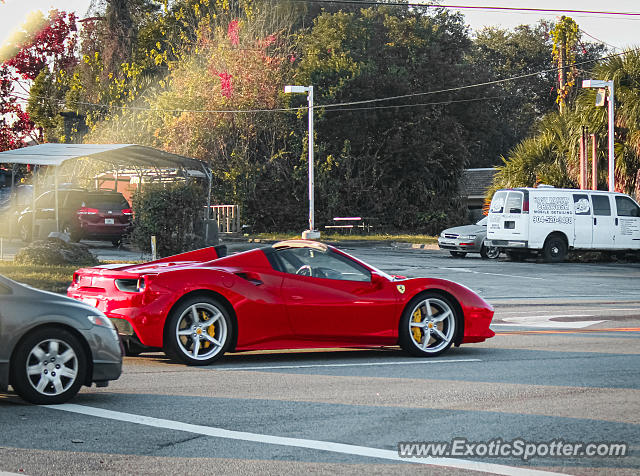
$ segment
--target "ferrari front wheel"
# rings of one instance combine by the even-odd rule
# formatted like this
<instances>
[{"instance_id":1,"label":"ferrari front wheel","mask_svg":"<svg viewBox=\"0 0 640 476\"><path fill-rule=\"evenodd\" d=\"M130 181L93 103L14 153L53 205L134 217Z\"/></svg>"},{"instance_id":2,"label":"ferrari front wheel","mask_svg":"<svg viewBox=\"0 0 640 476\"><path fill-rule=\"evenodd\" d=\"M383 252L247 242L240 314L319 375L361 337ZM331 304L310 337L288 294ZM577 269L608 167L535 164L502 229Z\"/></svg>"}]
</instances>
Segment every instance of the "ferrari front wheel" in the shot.
<instances>
[{"instance_id":1,"label":"ferrari front wheel","mask_svg":"<svg viewBox=\"0 0 640 476\"><path fill-rule=\"evenodd\" d=\"M171 311L165 330L165 338L164 351L172 359L191 365L208 365L222 357L229 347L231 339L232 322L225 307L216 299L206 296L198 296L186 300Z\"/></svg>"},{"instance_id":2,"label":"ferrari front wheel","mask_svg":"<svg viewBox=\"0 0 640 476\"><path fill-rule=\"evenodd\" d=\"M439 294L431 292L424 292L413 298L404 310L400 323L399 336L399 343L405 351L415 356L434 356L442 354L453 344L458 323L458 318L456 309L449 299Z\"/></svg>"}]
</instances>

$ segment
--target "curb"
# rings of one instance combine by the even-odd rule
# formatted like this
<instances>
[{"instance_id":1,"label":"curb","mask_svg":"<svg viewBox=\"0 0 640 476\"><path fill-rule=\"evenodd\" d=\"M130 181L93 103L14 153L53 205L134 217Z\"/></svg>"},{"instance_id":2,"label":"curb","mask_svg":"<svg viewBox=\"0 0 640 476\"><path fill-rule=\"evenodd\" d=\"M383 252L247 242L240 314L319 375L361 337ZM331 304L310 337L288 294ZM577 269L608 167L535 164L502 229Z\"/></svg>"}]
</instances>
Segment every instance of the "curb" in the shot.
<instances>
[{"instance_id":1,"label":"curb","mask_svg":"<svg viewBox=\"0 0 640 476\"><path fill-rule=\"evenodd\" d=\"M427 243L423 244L414 243L400 242L392 242L391 245L396 248L401 249L411 249L434 250L440 250L438 244L431 243L431 244Z\"/></svg>"}]
</instances>

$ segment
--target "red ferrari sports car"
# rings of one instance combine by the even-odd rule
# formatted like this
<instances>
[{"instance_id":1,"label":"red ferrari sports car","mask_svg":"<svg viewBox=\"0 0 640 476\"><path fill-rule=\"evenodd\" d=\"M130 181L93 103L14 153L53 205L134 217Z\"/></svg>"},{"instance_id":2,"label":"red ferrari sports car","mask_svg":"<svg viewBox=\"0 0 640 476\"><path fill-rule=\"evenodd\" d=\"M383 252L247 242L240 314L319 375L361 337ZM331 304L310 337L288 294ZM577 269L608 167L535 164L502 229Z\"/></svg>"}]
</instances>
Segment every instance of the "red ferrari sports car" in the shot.
<instances>
[{"instance_id":1,"label":"red ferrari sports car","mask_svg":"<svg viewBox=\"0 0 640 476\"><path fill-rule=\"evenodd\" d=\"M470 289L450 281L426 278L409 279L389 275L332 246L309 240L293 240L228 256L224 247L210 247L138 265L109 265L77 270L67 295L93 305L112 319L131 355L152 348L162 348L171 359L193 365L207 365L217 360L226 352L274 349L385 346L399 345L409 353L418 356L434 356L443 353L453 344L481 342L495 335L489 328L494 309Z\"/></svg>"}]
</instances>

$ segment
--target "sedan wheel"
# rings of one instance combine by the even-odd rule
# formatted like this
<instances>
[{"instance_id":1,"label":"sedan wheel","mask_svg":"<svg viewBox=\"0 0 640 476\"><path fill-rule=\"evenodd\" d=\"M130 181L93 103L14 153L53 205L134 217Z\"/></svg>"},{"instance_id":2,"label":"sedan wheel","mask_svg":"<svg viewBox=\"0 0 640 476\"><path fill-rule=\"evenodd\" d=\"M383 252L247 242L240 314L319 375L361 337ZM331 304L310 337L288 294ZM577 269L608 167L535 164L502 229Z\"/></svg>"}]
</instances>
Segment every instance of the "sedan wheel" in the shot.
<instances>
[{"instance_id":1,"label":"sedan wheel","mask_svg":"<svg viewBox=\"0 0 640 476\"><path fill-rule=\"evenodd\" d=\"M500 253L500 248L496 247L488 247L483 244L480 253L482 258L485 259L496 259L499 257Z\"/></svg>"},{"instance_id":2,"label":"sedan wheel","mask_svg":"<svg viewBox=\"0 0 640 476\"><path fill-rule=\"evenodd\" d=\"M165 336L165 352L171 358L185 363L189 365L208 365L221 357L229 347L231 334L231 321L225 308L214 299L207 297L198 297L186 301L172 311L171 316L168 321Z\"/></svg>"},{"instance_id":3,"label":"sedan wheel","mask_svg":"<svg viewBox=\"0 0 640 476\"><path fill-rule=\"evenodd\" d=\"M35 331L20 343L16 349L15 360L12 364L12 385L18 394L27 401L37 404L55 404L64 403L76 395L85 380L86 372L86 354L77 337L65 330L54 328L42 328Z\"/></svg>"},{"instance_id":4,"label":"sedan wheel","mask_svg":"<svg viewBox=\"0 0 640 476\"><path fill-rule=\"evenodd\" d=\"M403 349L414 356L436 356L446 351L452 344L454 340L457 326L457 318L454 306L445 298L437 294L426 292L415 297L406 307L400 323L399 336L399 342Z\"/></svg>"}]
</instances>

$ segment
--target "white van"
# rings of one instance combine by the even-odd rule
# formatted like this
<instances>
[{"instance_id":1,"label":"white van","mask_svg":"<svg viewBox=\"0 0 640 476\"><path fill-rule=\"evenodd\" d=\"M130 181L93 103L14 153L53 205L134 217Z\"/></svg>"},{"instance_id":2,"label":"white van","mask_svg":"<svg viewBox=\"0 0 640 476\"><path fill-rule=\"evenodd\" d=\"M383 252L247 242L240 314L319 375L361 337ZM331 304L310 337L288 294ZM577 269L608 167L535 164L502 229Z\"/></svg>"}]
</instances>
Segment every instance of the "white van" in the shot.
<instances>
[{"instance_id":1,"label":"white van","mask_svg":"<svg viewBox=\"0 0 640 476\"><path fill-rule=\"evenodd\" d=\"M564 260L570 249L623 251L628 250L640 250L640 206L626 194L601 191L570 189L559 189L549 186L540 186L536 188L520 188L498 191L494 194L488 216L487 246L499 247L510 257L523 257L532 252L541 253L547 262L558 262Z\"/></svg>"}]
</instances>

